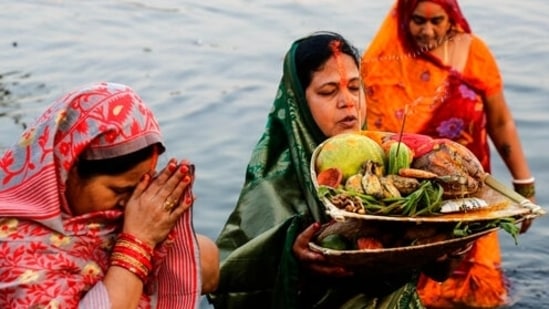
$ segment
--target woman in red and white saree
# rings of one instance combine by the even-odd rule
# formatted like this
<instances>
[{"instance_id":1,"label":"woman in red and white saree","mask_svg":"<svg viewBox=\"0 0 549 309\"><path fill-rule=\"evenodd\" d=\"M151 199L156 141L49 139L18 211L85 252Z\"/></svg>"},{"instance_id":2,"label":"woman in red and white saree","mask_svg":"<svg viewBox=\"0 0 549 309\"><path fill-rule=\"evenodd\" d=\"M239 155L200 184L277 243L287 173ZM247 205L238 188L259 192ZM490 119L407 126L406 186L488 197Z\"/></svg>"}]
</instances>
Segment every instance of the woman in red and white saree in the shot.
<instances>
[{"instance_id":1,"label":"woman in red and white saree","mask_svg":"<svg viewBox=\"0 0 549 309\"><path fill-rule=\"evenodd\" d=\"M192 223L191 207L193 200L191 189L194 178L192 165L184 162L180 164L171 159L163 170L153 176L158 155L164 150L158 124L151 111L130 87L112 83L97 83L66 94L53 103L22 135L17 143L5 151L0 160L0 308L197 308L201 290L199 249ZM106 160L131 157L145 149L151 149L149 154L135 164L129 172L120 171L107 176L91 170L93 182L75 176L83 161ZM92 183L101 185L88 190L83 188Z\"/></svg>"},{"instance_id":2,"label":"woman in red and white saree","mask_svg":"<svg viewBox=\"0 0 549 309\"><path fill-rule=\"evenodd\" d=\"M361 71L367 95L367 127L371 130L420 133L439 138L448 138L465 145L478 157L486 171L490 171L489 137L513 176L516 190L529 198L533 198L534 181L525 158L511 113L504 99L502 79L495 60L486 44L472 32L456 0L398 0L382 24L378 32L362 56ZM449 280L440 283L424 277L420 280L418 289L423 302L429 307L455 308L460 305L486 308L500 306L507 301L507 289L501 267L501 257L497 234L495 232L478 240L469 255ZM524 232L529 224L523 224Z\"/></svg>"}]
</instances>

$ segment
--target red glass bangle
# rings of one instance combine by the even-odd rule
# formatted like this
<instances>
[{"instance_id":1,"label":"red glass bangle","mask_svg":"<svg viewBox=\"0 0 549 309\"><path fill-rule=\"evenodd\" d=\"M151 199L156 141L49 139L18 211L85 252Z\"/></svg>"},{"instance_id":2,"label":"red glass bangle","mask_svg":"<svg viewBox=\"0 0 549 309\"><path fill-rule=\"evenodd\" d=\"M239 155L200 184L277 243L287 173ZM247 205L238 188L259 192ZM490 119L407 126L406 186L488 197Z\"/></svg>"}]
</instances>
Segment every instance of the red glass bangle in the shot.
<instances>
[{"instance_id":1,"label":"red glass bangle","mask_svg":"<svg viewBox=\"0 0 549 309\"><path fill-rule=\"evenodd\" d=\"M138 238L132 234L128 233L120 233L118 237L119 240L125 240L140 246L142 248L147 252L152 255L154 250L154 248L150 246L150 245Z\"/></svg>"},{"instance_id":2,"label":"red glass bangle","mask_svg":"<svg viewBox=\"0 0 549 309\"><path fill-rule=\"evenodd\" d=\"M121 233L119 236L117 241L113 248L111 255L111 266L116 266L124 268L134 274L144 282L146 282L148 275L152 268L151 258L153 254L154 250L151 246L129 233Z\"/></svg>"}]
</instances>

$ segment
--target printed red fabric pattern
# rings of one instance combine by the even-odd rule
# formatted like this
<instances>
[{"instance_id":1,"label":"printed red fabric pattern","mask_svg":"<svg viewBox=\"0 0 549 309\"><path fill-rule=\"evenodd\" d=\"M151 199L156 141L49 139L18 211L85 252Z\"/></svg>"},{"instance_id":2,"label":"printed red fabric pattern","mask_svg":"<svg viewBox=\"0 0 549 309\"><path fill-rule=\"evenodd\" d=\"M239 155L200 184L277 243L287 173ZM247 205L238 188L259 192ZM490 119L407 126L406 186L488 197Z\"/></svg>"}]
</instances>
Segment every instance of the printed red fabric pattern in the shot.
<instances>
[{"instance_id":1,"label":"printed red fabric pattern","mask_svg":"<svg viewBox=\"0 0 549 309\"><path fill-rule=\"evenodd\" d=\"M76 308L79 301L86 292L102 279L108 267L110 251L120 230L123 213L119 210L101 211L73 217L64 198L65 184L69 170L80 155L90 158L107 158L123 155L162 141L158 123L151 111L131 88L124 85L109 83L97 83L74 91L58 99L22 135L18 143L5 151L0 161L0 308ZM196 308L199 302L200 288L198 249L192 224L192 213L188 210L182 217L166 242L157 248L154 255L153 273L160 276L150 277L140 303L140 308L151 308L151 296L158 295L157 308Z\"/></svg>"}]
</instances>

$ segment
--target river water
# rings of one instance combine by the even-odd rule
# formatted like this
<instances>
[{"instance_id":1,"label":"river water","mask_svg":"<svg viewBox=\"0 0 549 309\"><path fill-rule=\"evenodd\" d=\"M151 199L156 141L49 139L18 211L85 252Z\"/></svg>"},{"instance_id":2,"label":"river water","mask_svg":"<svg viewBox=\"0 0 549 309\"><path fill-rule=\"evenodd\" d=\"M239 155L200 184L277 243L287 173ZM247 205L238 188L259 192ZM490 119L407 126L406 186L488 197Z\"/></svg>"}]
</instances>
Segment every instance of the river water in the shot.
<instances>
[{"instance_id":1,"label":"river water","mask_svg":"<svg viewBox=\"0 0 549 309\"><path fill-rule=\"evenodd\" d=\"M193 0L125 1L1 0L0 22L0 148L13 143L23 127L41 112L55 97L76 86L93 81L108 80L130 85L152 106L164 131L169 155L189 159L197 165L195 224L197 231L215 239L235 203L244 179L244 171L253 146L261 134L280 79L282 58L293 40L316 30L330 30L342 33L361 50L366 47L393 1L325 0L219 0L199 1ZM549 109L543 107L549 95L549 37L546 32L549 27L549 3L545 0L461 0L462 8L473 30L487 42L496 57L506 83L505 94L514 114L528 159L535 174L540 205L549 204L548 158L545 151L549 148ZM501 233L504 269L513 287L513 308L545 308L549 306L549 248L544 240L549 234L549 215L536 220L528 233L520 236L517 246L508 234ZM498 156L494 154L494 176L510 184L510 176ZM204 299L201 308L210 308Z\"/></svg>"}]
</instances>

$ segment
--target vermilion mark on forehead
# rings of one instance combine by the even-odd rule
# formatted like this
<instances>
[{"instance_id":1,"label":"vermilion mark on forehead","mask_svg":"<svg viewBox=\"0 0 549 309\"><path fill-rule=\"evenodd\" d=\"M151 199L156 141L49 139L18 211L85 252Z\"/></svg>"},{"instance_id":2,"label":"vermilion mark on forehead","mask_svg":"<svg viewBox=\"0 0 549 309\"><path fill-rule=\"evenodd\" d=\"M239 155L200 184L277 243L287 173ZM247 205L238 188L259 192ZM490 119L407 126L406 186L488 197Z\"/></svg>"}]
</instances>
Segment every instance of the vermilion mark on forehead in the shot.
<instances>
[{"instance_id":1,"label":"vermilion mark on forehead","mask_svg":"<svg viewBox=\"0 0 549 309\"><path fill-rule=\"evenodd\" d=\"M330 47L332 51L333 56L336 62L337 67L340 77L340 87L342 90L348 88L349 82L347 78L346 70L343 63L342 57L342 53L341 48L342 42L338 40L335 40L330 43ZM344 91L348 107L352 107L352 99L350 96L348 91Z\"/></svg>"},{"instance_id":2,"label":"vermilion mark on forehead","mask_svg":"<svg viewBox=\"0 0 549 309\"><path fill-rule=\"evenodd\" d=\"M423 2L424 14L422 17L429 19L435 15L436 15L436 11L439 6L438 4L430 2L431 1L421 1Z\"/></svg>"},{"instance_id":3,"label":"vermilion mark on forehead","mask_svg":"<svg viewBox=\"0 0 549 309\"><path fill-rule=\"evenodd\" d=\"M341 57L342 54L341 49L341 41L335 40L330 43L330 47L335 60L337 65L338 71L341 77L340 82L340 86L346 86L348 82L346 79L346 71L343 64Z\"/></svg>"},{"instance_id":4,"label":"vermilion mark on forehead","mask_svg":"<svg viewBox=\"0 0 549 309\"><path fill-rule=\"evenodd\" d=\"M430 5L426 5L425 14L425 16L424 17L428 19L430 19L432 15L432 9Z\"/></svg>"}]
</instances>

